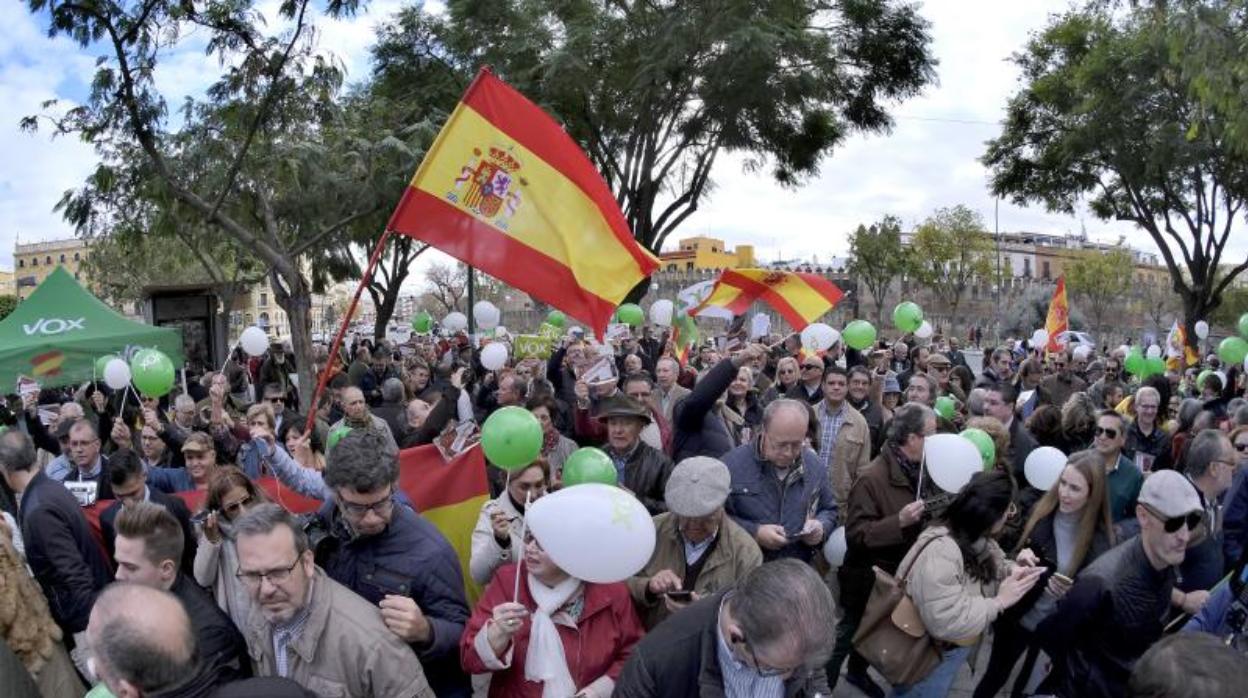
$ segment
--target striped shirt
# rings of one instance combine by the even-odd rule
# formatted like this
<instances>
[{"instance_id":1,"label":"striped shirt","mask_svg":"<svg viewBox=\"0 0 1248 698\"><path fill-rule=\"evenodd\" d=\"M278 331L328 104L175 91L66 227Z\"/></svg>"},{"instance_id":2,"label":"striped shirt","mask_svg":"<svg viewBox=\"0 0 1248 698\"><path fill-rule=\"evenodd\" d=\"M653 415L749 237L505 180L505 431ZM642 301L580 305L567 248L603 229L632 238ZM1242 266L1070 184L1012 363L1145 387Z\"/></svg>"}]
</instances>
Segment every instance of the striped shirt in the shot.
<instances>
[{"instance_id":1,"label":"striped shirt","mask_svg":"<svg viewBox=\"0 0 1248 698\"><path fill-rule=\"evenodd\" d=\"M847 404L843 401L835 413L830 412L826 401L822 401L819 406L817 413L820 424L820 440L818 454L821 461L831 473L832 467L832 459L837 437L840 429L846 421L847 412L846 408Z\"/></svg>"},{"instance_id":2,"label":"striped shirt","mask_svg":"<svg viewBox=\"0 0 1248 698\"><path fill-rule=\"evenodd\" d=\"M311 603L304 606L290 621L284 624L274 626L273 633L273 644L275 661L278 675L283 678L289 678L289 665L287 651L290 644L297 640L306 624L311 611Z\"/></svg>"},{"instance_id":3,"label":"striped shirt","mask_svg":"<svg viewBox=\"0 0 1248 698\"><path fill-rule=\"evenodd\" d=\"M762 677L755 669L736 659L729 647L717 620L717 652L723 683L724 695L728 698L784 698L784 682L780 676ZM723 612L723 601L719 612Z\"/></svg>"}]
</instances>

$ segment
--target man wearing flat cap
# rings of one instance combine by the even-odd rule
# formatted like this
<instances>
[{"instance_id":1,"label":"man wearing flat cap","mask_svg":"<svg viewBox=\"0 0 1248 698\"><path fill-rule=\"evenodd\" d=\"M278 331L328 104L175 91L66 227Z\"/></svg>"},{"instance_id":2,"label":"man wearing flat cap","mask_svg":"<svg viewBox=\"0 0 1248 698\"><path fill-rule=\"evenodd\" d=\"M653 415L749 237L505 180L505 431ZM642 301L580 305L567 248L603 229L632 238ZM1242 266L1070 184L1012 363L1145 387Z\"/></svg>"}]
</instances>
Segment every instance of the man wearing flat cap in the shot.
<instances>
[{"instance_id":1,"label":"man wearing flat cap","mask_svg":"<svg viewBox=\"0 0 1248 698\"><path fill-rule=\"evenodd\" d=\"M668 512L654 517L656 540L654 552L648 564L627 582L639 614L647 631L656 626L672 613L701 598L731 588L750 571L762 564L762 554L753 537L724 513L724 506L730 487L730 473L722 461L708 457L692 457L681 461L672 472L665 489Z\"/></svg>"},{"instance_id":2,"label":"man wearing flat cap","mask_svg":"<svg viewBox=\"0 0 1248 698\"><path fill-rule=\"evenodd\" d=\"M621 393L617 393L600 403L597 418L607 424L607 441L603 448L615 465L618 483L635 495L653 516L667 511L664 503L665 487L672 469L672 462L665 454L642 441L641 432L651 421L650 408Z\"/></svg>"}]
</instances>

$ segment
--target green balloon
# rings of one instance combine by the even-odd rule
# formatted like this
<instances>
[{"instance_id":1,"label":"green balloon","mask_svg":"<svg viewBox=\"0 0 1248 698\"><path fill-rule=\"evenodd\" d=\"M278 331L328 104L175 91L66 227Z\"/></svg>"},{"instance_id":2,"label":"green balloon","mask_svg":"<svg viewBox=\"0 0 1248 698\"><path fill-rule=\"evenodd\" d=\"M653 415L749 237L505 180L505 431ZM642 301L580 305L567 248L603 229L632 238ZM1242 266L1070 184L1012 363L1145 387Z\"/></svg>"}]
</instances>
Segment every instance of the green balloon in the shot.
<instances>
[{"instance_id":1,"label":"green balloon","mask_svg":"<svg viewBox=\"0 0 1248 698\"><path fill-rule=\"evenodd\" d=\"M579 449L569 456L563 467L562 482L565 487L589 483L599 483L614 486L618 484L617 471L611 458L602 450L592 447L585 447Z\"/></svg>"},{"instance_id":2,"label":"green balloon","mask_svg":"<svg viewBox=\"0 0 1248 698\"><path fill-rule=\"evenodd\" d=\"M110 354L101 357L96 360L94 366L94 375L96 376L96 380L103 380L106 365L112 360L118 358L118 356L114 354Z\"/></svg>"},{"instance_id":3,"label":"green balloon","mask_svg":"<svg viewBox=\"0 0 1248 698\"><path fill-rule=\"evenodd\" d=\"M973 443L981 454L985 471L991 470L995 463L995 444L991 436L986 432L977 428L970 428L962 431L960 435Z\"/></svg>"},{"instance_id":4,"label":"green balloon","mask_svg":"<svg viewBox=\"0 0 1248 698\"><path fill-rule=\"evenodd\" d=\"M172 390L175 380L175 372L172 362L168 356L156 349L145 349L136 353L130 360L130 366L133 383L140 393L148 397L160 397L166 395Z\"/></svg>"},{"instance_id":5,"label":"green balloon","mask_svg":"<svg viewBox=\"0 0 1248 698\"><path fill-rule=\"evenodd\" d=\"M1215 375L1214 371L1210 369L1203 369L1198 375L1196 381L1196 386L1198 390L1203 390L1204 384L1207 377Z\"/></svg>"},{"instance_id":6,"label":"green balloon","mask_svg":"<svg viewBox=\"0 0 1248 698\"><path fill-rule=\"evenodd\" d=\"M913 332L919 329L923 321L923 314L921 308L915 302L905 301L895 307L893 313L893 322L895 327L903 332Z\"/></svg>"},{"instance_id":7,"label":"green balloon","mask_svg":"<svg viewBox=\"0 0 1248 698\"><path fill-rule=\"evenodd\" d=\"M1240 337L1226 337L1219 345L1217 351L1218 357L1224 362L1230 365L1235 366L1243 363L1248 354L1248 341Z\"/></svg>"},{"instance_id":8,"label":"green balloon","mask_svg":"<svg viewBox=\"0 0 1248 698\"><path fill-rule=\"evenodd\" d=\"M632 327L638 327L644 324L644 313L640 306L632 303L628 303L620 306L617 310L616 315L617 321L621 323L627 324Z\"/></svg>"},{"instance_id":9,"label":"green balloon","mask_svg":"<svg viewBox=\"0 0 1248 698\"><path fill-rule=\"evenodd\" d=\"M1130 350L1124 362L1124 367L1127 372L1133 375L1139 375L1146 369L1146 360L1139 348L1135 347Z\"/></svg>"},{"instance_id":10,"label":"green balloon","mask_svg":"<svg viewBox=\"0 0 1248 698\"><path fill-rule=\"evenodd\" d=\"M498 409L486 419L481 430L481 445L488 460L497 467L510 471L516 471L526 467L539 457L543 441L543 433L541 425L533 414L524 408L512 406Z\"/></svg>"},{"instance_id":11,"label":"green balloon","mask_svg":"<svg viewBox=\"0 0 1248 698\"><path fill-rule=\"evenodd\" d=\"M433 323L433 319L431 315L424 311L419 311L411 318L411 326L414 331L420 334L427 334L431 331Z\"/></svg>"},{"instance_id":12,"label":"green balloon","mask_svg":"<svg viewBox=\"0 0 1248 698\"><path fill-rule=\"evenodd\" d=\"M326 453L332 450L342 438L351 433L352 429L344 424L331 429L327 438L326 449Z\"/></svg>"},{"instance_id":13,"label":"green balloon","mask_svg":"<svg viewBox=\"0 0 1248 698\"><path fill-rule=\"evenodd\" d=\"M1163 375L1166 370L1166 366L1165 359L1159 357L1146 359L1146 368L1147 376L1156 375Z\"/></svg>"},{"instance_id":14,"label":"green balloon","mask_svg":"<svg viewBox=\"0 0 1248 698\"><path fill-rule=\"evenodd\" d=\"M1242 337L1248 338L1248 313L1244 313L1238 320L1238 328L1239 332Z\"/></svg>"},{"instance_id":15,"label":"green balloon","mask_svg":"<svg viewBox=\"0 0 1248 698\"><path fill-rule=\"evenodd\" d=\"M844 327L842 336L847 346L857 350L863 350L870 346L875 342L877 334L876 330L872 324L864 320L854 320Z\"/></svg>"},{"instance_id":16,"label":"green balloon","mask_svg":"<svg viewBox=\"0 0 1248 698\"><path fill-rule=\"evenodd\" d=\"M953 420L956 410L956 404L954 399L949 396L940 396L935 400L934 410L939 416L947 420Z\"/></svg>"},{"instance_id":17,"label":"green balloon","mask_svg":"<svg viewBox=\"0 0 1248 698\"><path fill-rule=\"evenodd\" d=\"M563 312L556 310L552 310L548 315L546 319L546 323L560 329L564 328L566 321L566 317Z\"/></svg>"}]
</instances>

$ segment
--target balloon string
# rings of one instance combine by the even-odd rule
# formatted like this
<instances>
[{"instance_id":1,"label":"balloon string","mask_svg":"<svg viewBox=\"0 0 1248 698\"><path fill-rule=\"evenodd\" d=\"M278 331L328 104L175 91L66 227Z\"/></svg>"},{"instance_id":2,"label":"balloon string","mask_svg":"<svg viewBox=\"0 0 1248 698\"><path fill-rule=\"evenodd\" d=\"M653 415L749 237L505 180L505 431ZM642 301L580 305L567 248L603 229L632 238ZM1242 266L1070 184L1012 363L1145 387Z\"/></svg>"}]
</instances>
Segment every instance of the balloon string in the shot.
<instances>
[{"instance_id":1,"label":"balloon string","mask_svg":"<svg viewBox=\"0 0 1248 698\"><path fill-rule=\"evenodd\" d=\"M513 602L518 603L519 590L522 573L524 557L524 553L523 546L525 545L524 540L527 530L527 518L528 508L531 502L531 497L532 491L526 492L525 509L525 516L521 517L522 522L519 536L522 548L519 552L517 565L517 569L513 593Z\"/></svg>"}]
</instances>

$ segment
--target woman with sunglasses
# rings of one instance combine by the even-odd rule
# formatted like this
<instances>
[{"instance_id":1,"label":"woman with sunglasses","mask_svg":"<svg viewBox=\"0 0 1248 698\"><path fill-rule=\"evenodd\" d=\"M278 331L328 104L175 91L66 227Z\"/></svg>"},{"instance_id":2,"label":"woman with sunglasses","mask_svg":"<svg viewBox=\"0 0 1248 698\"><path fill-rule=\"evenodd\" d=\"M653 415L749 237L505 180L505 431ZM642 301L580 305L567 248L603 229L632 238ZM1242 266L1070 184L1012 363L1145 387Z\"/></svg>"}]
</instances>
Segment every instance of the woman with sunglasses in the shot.
<instances>
[{"instance_id":1,"label":"woman with sunglasses","mask_svg":"<svg viewBox=\"0 0 1248 698\"><path fill-rule=\"evenodd\" d=\"M499 568L474 610L459 644L463 668L472 674L491 673L488 695L494 698L536 698L543 697L608 698L633 647L644 633L624 582L604 584L586 582L571 576L560 568L530 532L524 538L522 570L512 563ZM517 574L522 574L518 603L512 601Z\"/></svg>"},{"instance_id":2,"label":"woman with sunglasses","mask_svg":"<svg viewBox=\"0 0 1248 698\"><path fill-rule=\"evenodd\" d=\"M1115 540L1108 512L1105 473L1099 457L1094 452L1084 451L1071 456L1056 482L1037 503L1025 526L1016 558L1020 563L1043 567L1045 571L1033 589L1017 604L995 622L991 655L986 670L974 692L975 698L991 698L1004 686L1019 658L1026 652L1027 660L1014 686L1011 696L1021 696L1039 652L1031 633L1041 619L1053 611L1079 572L1114 545Z\"/></svg>"},{"instance_id":3,"label":"woman with sunglasses","mask_svg":"<svg viewBox=\"0 0 1248 698\"><path fill-rule=\"evenodd\" d=\"M906 578L906 590L917 610L927 632L943 649L941 663L924 678L914 684L894 686L894 695L923 698L947 696L960 668L988 628L1003 612L1018 603L1038 581L1044 568L1017 566L1007 560L994 539L1004 529L1014 496L1014 486L1009 475L1001 470L978 474L959 492L947 509L943 520L922 533L899 566L899 579Z\"/></svg>"},{"instance_id":4,"label":"woman with sunglasses","mask_svg":"<svg viewBox=\"0 0 1248 698\"><path fill-rule=\"evenodd\" d=\"M236 575L238 558L231 524L248 510L268 501L264 491L257 486L238 468L231 466L220 466L209 483L203 511L194 519L202 521L193 569L196 582L213 592L216 602L230 617L238 627L245 627L252 604L249 591Z\"/></svg>"}]
</instances>

